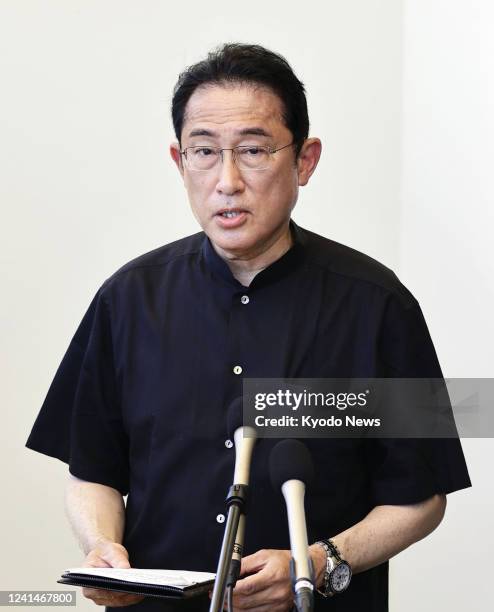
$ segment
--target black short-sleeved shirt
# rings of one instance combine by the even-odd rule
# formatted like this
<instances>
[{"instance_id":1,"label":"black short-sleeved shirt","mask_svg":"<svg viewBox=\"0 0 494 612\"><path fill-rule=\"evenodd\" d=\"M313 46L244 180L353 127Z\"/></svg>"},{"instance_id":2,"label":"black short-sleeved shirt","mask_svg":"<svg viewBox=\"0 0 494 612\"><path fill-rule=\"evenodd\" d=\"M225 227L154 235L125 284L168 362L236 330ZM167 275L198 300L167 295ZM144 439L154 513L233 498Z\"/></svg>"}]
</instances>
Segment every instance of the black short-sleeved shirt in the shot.
<instances>
[{"instance_id":1,"label":"black short-sleeved shirt","mask_svg":"<svg viewBox=\"0 0 494 612\"><path fill-rule=\"evenodd\" d=\"M240 285L202 232L156 249L128 263L106 281L95 296L64 357L27 442L28 447L69 463L71 473L82 479L108 485L128 495L124 542L134 567L215 570L223 532L224 500L233 475L234 451L228 440L226 412L232 400L242 394L242 377L441 377L441 371L419 304L390 270L363 254L290 223L295 243L286 254L257 275L248 288ZM471 486L459 440L402 440L306 439L316 466L316 480L306 497L309 542L335 535L360 521L377 504L412 504L438 493L445 493ZM245 555L263 548L290 548L282 495L272 491L267 468L269 453L275 440L263 439L256 444L251 473L252 496L247 523ZM382 612L388 609L387 563L354 576L350 588L342 596L316 602L319 610ZM163 603L149 598L132 610L163 610Z\"/></svg>"}]
</instances>

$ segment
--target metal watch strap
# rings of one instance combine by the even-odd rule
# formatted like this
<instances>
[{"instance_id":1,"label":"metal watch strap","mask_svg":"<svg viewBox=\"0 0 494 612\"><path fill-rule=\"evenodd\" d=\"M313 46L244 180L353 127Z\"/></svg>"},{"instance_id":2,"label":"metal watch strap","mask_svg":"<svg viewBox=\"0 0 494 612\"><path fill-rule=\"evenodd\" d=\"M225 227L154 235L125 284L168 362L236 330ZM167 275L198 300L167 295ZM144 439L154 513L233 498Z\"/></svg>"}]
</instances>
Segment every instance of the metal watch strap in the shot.
<instances>
[{"instance_id":1,"label":"metal watch strap","mask_svg":"<svg viewBox=\"0 0 494 612\"><path fill-rule=\"evenodd\" d=\"M320 540L315 543L324 548L326 555L326 565L324 575L324 579L323 590L316 588L316 591L325 598L333 596L334 593L329 588L330 575L334 568L334 564L332 558L334 556L332 552L332 546L329 547L328 540Z\"/></svg>"},{"instance_id":2,"label":"metal watch strap","mask_svg":"<svg viewBox=\"0 0 494 612\"><path fill-rule=\"evenodd\" d=\"M326 552L326 565L324 577L324 591L316 589L318 593L327 598L333 596L335 593L331 585L331 572L342 563L349 567L351 577L351 569L347 562L342 557L334 541L330 539L325 539L315 542L324 548Z\"/></svg>"},{"instance_id":3,"label":"metal watch strap","mask_svg":"<svg viewBox=\"0 0 494 612\"><path fill-rule=\"evenodd\" d=\"M324 542L331 552L333 557L339 562L343 561L343 560L339 551L336 545L333 540L329 539L322 540L322 542Z\"/></svg>"}]
</instances>

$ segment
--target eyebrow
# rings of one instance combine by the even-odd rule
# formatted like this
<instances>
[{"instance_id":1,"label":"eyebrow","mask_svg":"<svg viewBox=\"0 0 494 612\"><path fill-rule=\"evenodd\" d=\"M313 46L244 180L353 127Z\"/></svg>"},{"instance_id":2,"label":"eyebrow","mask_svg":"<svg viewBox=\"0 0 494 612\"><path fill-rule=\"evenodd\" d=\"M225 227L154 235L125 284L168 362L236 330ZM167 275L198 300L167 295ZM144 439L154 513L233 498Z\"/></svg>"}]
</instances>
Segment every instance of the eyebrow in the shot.
<instances>
[{"instance_id":1,"label":"eyebrow","mask_svg":"<svg viewBox=\"0 0 494 612\"><path fill-rule=\"evenodd\" d=\"M242 129L237 133L242 136L247 135L255 135L267 137L272 137L272 134L268 132L264 129L260 127L250 127ZM193 130L189 133L189 137L201 136L218 137L218 133L205 129L198 128Z\"/></svg>"}]
</instances>

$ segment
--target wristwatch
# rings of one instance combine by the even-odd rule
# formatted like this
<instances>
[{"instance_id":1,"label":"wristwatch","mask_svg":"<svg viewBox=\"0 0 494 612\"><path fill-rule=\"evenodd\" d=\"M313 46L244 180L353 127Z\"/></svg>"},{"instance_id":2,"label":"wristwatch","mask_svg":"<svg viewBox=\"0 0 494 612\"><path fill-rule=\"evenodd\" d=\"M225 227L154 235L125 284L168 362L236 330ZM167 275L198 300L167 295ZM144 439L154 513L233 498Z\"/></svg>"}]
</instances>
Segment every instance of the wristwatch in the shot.
<instances>
[{"instance_id":1,"label":"wristwatch","mask_svg":"<svg viewBox=\"0 0 494 612\"><path fill-rule=\"evenodd\" d=\"M316 591L324 597L329 597L342 592L346 590L350 583L352 575L352 571L350 566L341 556L338 549L332 540L326 539L315 542L326 550L326 567L324 577L324 585Z\"/></svg>"}]
</instances>

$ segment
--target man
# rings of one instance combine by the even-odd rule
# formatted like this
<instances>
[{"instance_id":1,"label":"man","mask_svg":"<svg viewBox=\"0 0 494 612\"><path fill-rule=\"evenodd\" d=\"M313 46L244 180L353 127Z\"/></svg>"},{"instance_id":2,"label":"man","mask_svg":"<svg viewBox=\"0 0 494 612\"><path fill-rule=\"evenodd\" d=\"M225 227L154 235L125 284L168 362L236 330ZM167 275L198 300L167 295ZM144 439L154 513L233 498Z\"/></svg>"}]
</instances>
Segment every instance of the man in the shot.
<instances>
[{"instance_id":1,"label":"man","mask_svg":"<svg viewBox=\"0 0 494 612\"><path fill-rule=\"evenodd\" d=\"M172 114L177 140L169 151L183 179L192 209L203 231L148 253L127 264L105 282L93 300L63 360L26 445L69 463L71 475L67 489L67 511L86 555L86 565L99 566L215 570L224 527L224 498L233 473L234 451L227 432L226 413L231 402L242 393L242 377L436 377L442 374L418 303L389 270L364 255L298 227L290 218L301 187L307 184L319 161L321 142L308 136L309 125L304 88L283 58L257 45L227 44L181 74L174 92ZM387 611L387 560L435 529L445 512L445 494L471 485L458 440L316 440L307 441L316 467L316 480L307 495L308 531L318 588L329 596L326 568L329 551L319 541L330 538L355 575L345 593L317 600L317 609ZM273 441L261 439L256 446L251 473L252 495L246 530L246 554L234 596L234 608L260 611L290 609L289 542L282 497L271 490L266 468ZM134 604L134 610L174 609L157 600L87 589L84 595L107 607ZM207 610L208 598L191 601L187 608Z\"/></svg>"}]
</instances>

